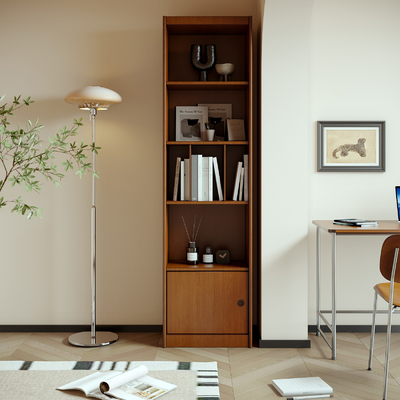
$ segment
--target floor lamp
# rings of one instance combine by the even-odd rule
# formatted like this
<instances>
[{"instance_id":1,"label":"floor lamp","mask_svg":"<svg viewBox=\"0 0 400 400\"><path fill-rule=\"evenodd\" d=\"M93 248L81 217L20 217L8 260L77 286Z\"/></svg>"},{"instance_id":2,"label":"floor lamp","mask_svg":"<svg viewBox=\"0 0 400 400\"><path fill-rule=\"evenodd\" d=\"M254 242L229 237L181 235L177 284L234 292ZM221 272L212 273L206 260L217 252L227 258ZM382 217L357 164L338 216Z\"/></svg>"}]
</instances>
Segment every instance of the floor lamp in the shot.
<instances>
[{"instance_id":1,"label":"floor lamp","mask_svg":"<svg viewBox=\"0 0 400 400\"><path fill-rule=\"evenodd\" d=\"M90 332L82 332L71 335L68 339L69 343L76 346L85 347L98 347L108 345L118 340L118 335L112 332L96 332L96 216L95 193L95 177L92 175L92 196L91 219L91 293L92 297L91 302L91 313L92 319ZM95 121L98 110L107 110L110 105L122 102L121 96L112 90L97 86L88 86L71 92L65 98L66 102L77 105L81 110L90 110L90 118L92 122L92 142L95 143ZM92 155L92 168L95 172L95 153L93 150Z\"/></svg>"}]
</instances>

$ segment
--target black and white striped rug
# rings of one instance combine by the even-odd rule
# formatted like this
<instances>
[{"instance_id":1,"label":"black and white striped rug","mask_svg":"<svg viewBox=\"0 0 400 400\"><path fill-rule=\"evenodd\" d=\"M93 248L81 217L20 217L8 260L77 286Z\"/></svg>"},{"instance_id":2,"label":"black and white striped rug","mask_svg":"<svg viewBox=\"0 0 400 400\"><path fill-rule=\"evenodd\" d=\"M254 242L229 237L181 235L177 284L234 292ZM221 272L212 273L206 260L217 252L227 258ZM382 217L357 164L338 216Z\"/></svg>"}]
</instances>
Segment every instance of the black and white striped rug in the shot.
<instances>
[{"instance_id":1,"label":"black and white striped rug","mask_svg":"<svg viewBox=\"0 0 400 400\"><path fill-rule=\"evenodd\" d=\"M149 371L184 370L191 370L197 372L197 400L220 400L218 376L217 362L184 362L162 361L125 362L95 361L0 361L0 371L19 370L34 370L38 371L53 370L101 370L105 371L110 370L129 370L137 367L141 365L145 365Z\"/></svg>"}]
</instances>

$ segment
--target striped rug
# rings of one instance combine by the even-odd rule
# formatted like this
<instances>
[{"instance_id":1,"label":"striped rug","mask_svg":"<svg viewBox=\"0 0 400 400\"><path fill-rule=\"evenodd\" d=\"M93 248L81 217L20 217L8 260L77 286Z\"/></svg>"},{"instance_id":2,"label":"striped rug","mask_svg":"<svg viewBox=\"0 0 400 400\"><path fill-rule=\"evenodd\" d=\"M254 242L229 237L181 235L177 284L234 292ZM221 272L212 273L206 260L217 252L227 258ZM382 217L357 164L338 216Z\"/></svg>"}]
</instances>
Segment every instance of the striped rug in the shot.
<instances>
[{"instance_id":1,"label":"striped rug","mask_svg":"<svg viewBox=\"0 0 400 400\"><path fill-rule=\"evenodd\" d=\"M191 370L197 372L197 400L220 400L218 377L217 362L185 362L161 361L125 362L93 361L56 361L52 362L48 361L0 361L0 371L19 370L58 370L101 370L105 371L112 370L129 370L137 367L141 365L145 365L149 371L184 370Z\"/></svg>"}]
</instances>

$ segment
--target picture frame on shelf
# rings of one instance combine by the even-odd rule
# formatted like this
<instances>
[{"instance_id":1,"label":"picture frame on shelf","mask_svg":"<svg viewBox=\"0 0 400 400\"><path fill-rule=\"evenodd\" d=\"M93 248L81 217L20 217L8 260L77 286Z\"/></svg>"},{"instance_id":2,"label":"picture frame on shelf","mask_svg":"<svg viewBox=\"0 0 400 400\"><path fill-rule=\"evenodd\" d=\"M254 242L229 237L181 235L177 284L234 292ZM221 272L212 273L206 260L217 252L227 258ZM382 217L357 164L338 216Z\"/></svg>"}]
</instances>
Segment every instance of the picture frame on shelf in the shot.
<instances>
[{"instance_id":1,"label":"picture frame on shelf","mask_svg":"<svg viewBox=\"0 0 400 400\"><path fill-rule=\"evenodd\" d=\"M203 135L205 131L205 124L208 120L208 107L204 106L176 106L176 141L201 141Z\"/></svg>"},{"instance_id":2,"label":"picture frame on shelf","mask_svg":"<svg viewBox=\"0 0 400 400\"><path fill-rule=\"evenodd\" d=\"M227 131L228 141L246 141L246 137L244 119L228 119L227 122Z\"/></svg>"},{"instance_id":3,"label":"picture frame on shelf","mask_svg":"<svg viewBox=\"0 0 400 400\"><path fill-rule=\"evenodd\" d=\"M337 172L385 172L385 121L318 121L318 141L317 168L318 172L326 172L330 171Z\"/></svg>"},{"instance_id":4,"label":"picture frame on shelf","mask_svg":"<svg viewBox=\"0 0 400 400\"><path fill-rule=\"evenodd\" d=\"M232 104L198 104L198 106L204 106L208 107L208 118L211 125L211 129L215 129L214 141L224 141L226 137L226 123L227 119L232 119Z\"/></svg>"}]
</instances>

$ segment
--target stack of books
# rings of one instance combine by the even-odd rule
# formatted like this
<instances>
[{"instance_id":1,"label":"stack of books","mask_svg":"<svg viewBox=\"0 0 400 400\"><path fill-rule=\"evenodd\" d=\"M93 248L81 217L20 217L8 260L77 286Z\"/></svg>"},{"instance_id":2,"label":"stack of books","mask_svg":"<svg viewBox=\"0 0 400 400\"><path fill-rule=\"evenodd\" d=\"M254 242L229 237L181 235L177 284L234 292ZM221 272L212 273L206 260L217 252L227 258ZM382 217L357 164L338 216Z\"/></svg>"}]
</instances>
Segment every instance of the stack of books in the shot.
<instances>
[{"instance_id":1,"label":"stack of books","mask_svg":"<svg viewBox=\"0 0 400 400\"><path fill-rule=\"evenodd\" d=\"M357 226L361 227L366 226L378 226L378 225L377 221L370 220L356 219L336 219L334 220L334 224L336 224L350 226Z\"/></svg>"}]
</instances>

